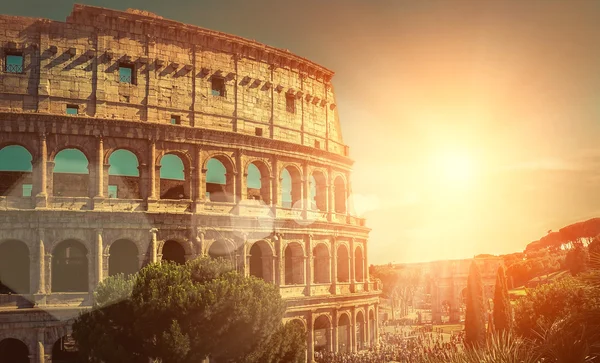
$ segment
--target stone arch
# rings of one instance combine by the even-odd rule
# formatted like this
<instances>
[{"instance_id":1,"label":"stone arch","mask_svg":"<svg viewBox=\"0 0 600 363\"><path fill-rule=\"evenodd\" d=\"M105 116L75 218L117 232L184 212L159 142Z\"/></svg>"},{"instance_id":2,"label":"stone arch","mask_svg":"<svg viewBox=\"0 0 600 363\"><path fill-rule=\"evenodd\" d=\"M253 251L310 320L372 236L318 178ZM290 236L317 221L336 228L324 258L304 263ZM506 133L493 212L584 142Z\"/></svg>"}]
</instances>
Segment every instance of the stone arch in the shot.
<instances>
[{"instance_id":1,"label":"stone arch","mask_svg":"<svg viewBox=\"0 0 600 363\"><path fill-rule=\"evenodd\" d=\"M168 261L176 263L181 265L185 264L186 260L185 255L186 255L185 248L179 241L171 239L165 241L161 248L162 253L162 257L161 261Z\"/></svg>"},{"instance_id":2,"label":"stone arch","mask_svg":"<svg viewBox=\"0 0 600 363\"><path fill-rule=\"evenodd\" d=\"M313 326L314 347L314 351L317 352L330 351L330 347L331 321L329 315L322 314L315 318Z\"/></svg>"},{"instance_id":3,"label":"stone arch","mask_svg":"<svg viewBox=\"0 0 600 363\"><path fill-rule=\"evenodd\" d=\"M52 350L52 363L79 363L80 361L79 353L75 341L71 335L65 335L57 340L53 345Z\"/></svg>"},{"instance_id":4,"label":"stone arch","mask_svg":"<svg viewBox=\"0 0 600 363\"><path fill-rule=\"evenodd\" d=\"M319 243L314 247L313 252L314 265L313 282L316 283L330 283L330 256L329 251L327 247L324 243Z\"/></svg>"},{"instance_id":5,"label":"stone arch","mask_svg":"<svg viewBox=\"0 0 600 363\"><path fill-rule=\"evenodd\" d=\"M267 282L274 282L274 257L273 250L268 242L264 240L260 240L253 243L249 251L250 256L249 261L249 269L250 275L261 278Z\"/></svg>"},{"instance_id":6,"label":"stone arch","mask_svg":"<svg viewBox=\"0 0 600 363\"><path fill-rule=\"evenodd\" d=\"M314 210L323 211L327 211L327 184L326 173L318 169L313 171L310 177L309 196L310 208Z\"/></svg>"},{"instance_id":7,"label":"stone arch","mask_svg":"<svg viewBox=\"0 0 600 363\"><path fill-rule=\"evenodd\" d=\"M347 209L346 190L346 183L344 179L340 174L334 179L334 205L336 213L346 213Z\"/></svg>"},{"instance_id":8,"label":"stone arch","mask_svg":"<svg viewBox=\"0 0 600 363\"><path fill-rule=\"evenodd\" d=\"M361 350L366 349L366 323L364 314L362 310L361 310L356 313L356 344L357 350Z\"/></svg>"},{"instance_id":9,"label":"stone arch","mask_svg":"<svg viewBox=\"0 0 600 363\"><path fill-rule=\"evenodd\" d=\"M25 146L14 144L7 144L0 149L0 196L7 196L28 197L32 195L33 181L33 176L32 172L33 168L32 163L33 157L30 151Z\"/></svg>"},{"instance_id":10,"label":"stone arch","mask_svg":"<svg viewBox=\"0 0 600 363\"><path fill-rule=\"evenodd\" d=\"M108 157L108 193L108 197L126 199L141 199L141 191L140 187L141 183L139 167L139 159L137 154L127 149L120 148L112 151Z\"/></svg>"},{"instance_id":11,"label":"stone arch","mask_svg":"<svg viewBox=\"0 0 600 363\"><path fill-rule=\"evenodd\" d=\"M52 268L51 272L52 282L52 292L88 292L88 251L84 244L77 240L69 239L60 242L54 248L52 254Z\"/></svg>"},{"instance_id":12,"label":"stone arch","mask_svg":"<svg viewBox=\"0 0 600 363\"><path fill-rule=\"evenodd\" d=\"M176 151L166 151L162 153L157 164L160 168L159 177L160 182L159 183L160 199L190 199L190 161L187 155L184 153Z\"/></svg>"},{"instance_id":13,"label":"stone arch","mask_svg":"<svg viewBox=\"0 0 600 363\"><path fill-rule=\"evenodd\" d=\"M73 197L89 197L90 187L89 158L79 147L66 147L57 152L53 159L54 163L52 178L52 190L54 196Z\"/></svg>"},{"instance_id":14,"label":"stone arch","mask_svg":"<svg viewBox=\"0 0 600 363\"><path fill-rule=\"evenodd\" d=\"M230 262L236 267L236 259L237 247L234 241L228 239L222 238L213 241L208 247L208 255L212 258L220 258L226 260Z\"/></svg>"},{"instance_id":15,"label":"stone arch","mask_svg":"<svg viewBox=\"0 0 600 363\"><path fill-rule=\"evenodd\" d=\"M137 245L129 239L119 239L110 244L109 250L109 265L108 274L111 276L121 273L127 276L134 274L138 271L139 262L138 257L139 253Z\"/></svg>"},{"instance_id":16,"label":"stone arch","mask_svg":"<svg viewBox=\"0 0 600 363\"><path fill-rule=\"evenodd\" d=\"M206 180L206 193L210 201L217 202L226 202L230 203L235 201L235 179L236 169L234 161L227 155L223 154L214 154L205 160Z\"/></svg>"},{"instance_id":17,"label":"stone arch","mask_svg":"<svg viewBox=\"0 0 600 363\"><path fill-rule=\"evenodd\" d=\"M361 282L364 281L364 258L363 251L361 246L357 246L355 249L355 256L354 260L355 268L355 281Z\"/></svg>"},{"instance_id":18,"label":"stone arch","mask_svg":"<svg viewBox=\"0 0 600 363\"><path fill-rule=\"evenodd\" d=\"M0 341L0 363L29 363L29 349L26 343L21 340L13 338L6 338Z\"/></svg>"},{"instance_id":19,"label":"stone arch","mask_svg":"<svg viewBox=\"0 0 600 363\"><path fill-rule=\"evenodd\" d=\"M292 164L290 164L283 167L280 175L281 195L281 206L285 208L301 208L300 203L302 199L302 174L299 168Z\"/></svg>"},{"instance_id":20,"label":"stone arch","mask_svg":"<svg viewBox=\"0 0 600 363\"><path fill-rule=\"evenodd\" d=\"M293 324L299 326L304 332L308 332L307 331L306 321L304 319L296 317L297 318L292 318L288 320L287 319L287 323Z\"/></svg>"},{"instance_id":21,"label":"stone arch","mask_svg":"<svg viewBox=\"0 0 600 363\"><path fill-rule=\"evenodd\" d=\"M349 353L351 350L351 341L352 343L351 337L350 318L348 313L344 312L345 313L340 314L338 318L337 328L338 332L338 352L343 353Z\"/></svg>"},{"instance_id":22,"label":"stone arch","mask_svg":"<svg viewBox=\"0 0 600 363\"><path fill-rule=\"evenodd\" d=\"M349 265L350 257L348 252L348 248L345 244L341 244L337 249L337 282L350 282L350 270Z\"/></svg>"},{"instance_id":23,"label":"stone arch","mask_svg":"<svg viewBox=\"0 0 600 363\"><path fill-rule=\"evenodd\" d=\"M6 294L10 293L21 294L26 294L30 293L30 254L29 247L23 242L19 240L5 240L0 243L0 294Z\"/></svg>"},{"instance_id":24,"label":"stone arch","mask_svg":"<svg viewBox=\"0 0 600 363\"><path fill-rule=\"evenodd\" d=\"M305 258L304 251L301 244L297 242L289 242L286 246L284 252L285 285L295 285L304 284L304 274L305 266L304 268Z\"/></svg>"},{"instance_id":25,"label":"stone arch","mask_svg":"<svg viewBox=\"0 0 600 363\"><path fill-rule=\"evenodd\" d=\"M267 163L259 159L252 160L254 161L249 162L245 170L247 171L246 179L247 193L247 199L256 200L260 200L269 205L271 202L271 170Z\"/></svg>"}]
</instances>

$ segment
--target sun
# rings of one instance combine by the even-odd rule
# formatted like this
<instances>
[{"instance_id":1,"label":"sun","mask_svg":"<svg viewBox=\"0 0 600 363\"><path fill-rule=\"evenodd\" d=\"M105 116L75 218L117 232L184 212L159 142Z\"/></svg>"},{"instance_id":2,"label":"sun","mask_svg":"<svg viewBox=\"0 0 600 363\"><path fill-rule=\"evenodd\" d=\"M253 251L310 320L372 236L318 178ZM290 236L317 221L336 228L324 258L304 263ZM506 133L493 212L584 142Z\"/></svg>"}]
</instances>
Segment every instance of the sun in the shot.
<instances>
[{"instance_id":1,"label":"sun","mask_svg":"<svg viewBox=\"0 0 600 363\"><path fill-rule=\"evenodd\" d=\"M458 151L442 151L433 156L432 171L436 179L443 184L447 186L464 187L470 186L473 182L475 177L475 166L474 157L466 152Z\"/></svg>"}]
</instances>

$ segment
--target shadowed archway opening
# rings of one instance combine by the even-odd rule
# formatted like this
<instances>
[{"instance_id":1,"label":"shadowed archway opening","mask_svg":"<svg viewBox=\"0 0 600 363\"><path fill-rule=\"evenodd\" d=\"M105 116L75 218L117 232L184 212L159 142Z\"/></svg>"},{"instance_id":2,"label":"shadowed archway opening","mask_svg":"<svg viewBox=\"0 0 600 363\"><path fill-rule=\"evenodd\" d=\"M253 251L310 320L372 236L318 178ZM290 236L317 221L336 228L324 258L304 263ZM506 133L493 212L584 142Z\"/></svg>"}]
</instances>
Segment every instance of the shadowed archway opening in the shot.
<instances>
[{"instance_id":1,"label":"shadowed archway opening","mask_svg":"<svg viewBox=\"0 0 600 363\"><path fill-rule=\"evenodd\" d=\"M359 247L360 248L356 248L355 253L355 280L359 282L365 281L364 280L364 266L363 253L361 248Z\"/></svg>"},{"instance_id":2,"label":"shadowed archway opening","mask_svg":"<svg viewBox=\"0 0 600 363\"><path fill-rule=\"evenodd\" d=\"M272 252L270 247L266 241L256 241L252 246L250 250L250 275L261 278L267 282L273 282L273 267L274 261Z\"/></svg>"},{"instance_id":3,"label":"shadowed archway opening","mask_svg":"<svg viewBox=\"0 0 600 363\"><path fill-rule=\"evenodd\" d=\"M310 196L309 194L310 208L313 210L323 211L327 211L327 186L326 179L323 173L319 171L315 171L310 178L310 190L309 188Z\"/></svg>"},{"instance_id":4,"label":"shadowed archway opening","mask_svg":"<svg viewBox=\"0 0 600 363\"><path fill-rule=\"evenodd\" d=\"M52 363L78 363L82 362L80 359L78 350L74 339L70 335L66 335L55 342L52 349Z\"/></svg>"},{"instance_id":5,"label":"shadowed archway opening","mask_svg":"<svg viewBox=\"0 0 600 363\"><path fill-rule=\"evenodd\" d=\"M335 178L334 185L334 204L336 213L346 213L347 208L346 205L346 188L345 183L342 177L339 176Z\"/></svg>"},{"instance_id":6,"label":"shadowed archway opening","mask_svg":"<svg viewBox=\"0 0 600 363\"><path fill-rule=\"evenodd\" d=\"M350 342L351 342L350 337L350 322L349 318L347 314L343 314L339 317L338 324L338 352L343 353L347 353L351 351Z\"/></svg>"},{"instance_id":7,"label":"shadowed archway opening","mask_svg":"<svg viewBox=\"0 0 600 363\"><path fill-rule=\"evenodd\" d=\"M108 171L108 198L131 199L141 199L139 164L137 156L130 151L123 149L119 149L111 153L108 161L110 165Z\"/></svg>"},{"instance_id":8,"label":"shadowed archway opening","mask_svg":"<svg viewBox=\"0 0 600 363\"><path fill-rule=\"evenodd\" d=\"M0 363L29 363L29 353L28 348L26 344L20 340L12 338L7 338L0 341Z\"/></svg>"},{"instance_id":9,"label":"shadowed archway opening","mask_svg":"<svg viewBox=\"0 0 600 363\"><path fill-rule=\"evenodd\" d=\"M321 315L315 320L314 327L314 352L330 351L330 332L331 328L329 320L326 316Z\"/></svg>"},{"instance_id":10,"label":"shadowed archway opening","mask_svg":"<svg viewBox=\"0 0 600 363\"><path fill-rule=\"evenodd\" d=\"M263 202L268 205L271 203L270 190L270 181L269 171L266 165L260 161L256 161L248 165L247 182L247 199L252 200L258 200Z\"/></svg>"},{"instance_id":11,"label":"shadowed archway opening","mask_svg":"<svg viewBox=\"0 0 600 363\"><path fill-rule=\"evenodd\" d=\"M131 240L121 239L112 243L109 250L109 276L112 276L121 273L127 276L134 274L138 271L138 250L136 245Z\"/></svg>"},{"instance_id":12,"label":"shadowed archway opening","mask_svg":"<svg viewBox=\"0 0 600 363\"><path fill-rule=\"evenodd\" d=\"M350 271L349 270L349 256L347 247L344 245L339 245L337 252L337 282L349 282Z\"/></svg>"},{"instance_id":13,"label":"shadowed archway opening","mask_svg":"<svg viewBox=\"0 0 600 363\"><path fill-rule=\"evenodd\" d=\"M6 294L10 293L19 294L28 294L30 291L30 265L29 250L25 243L15 240L9 240L4 242L0 242L0 294Z\"/></svg>"},{"instance_id":14,"label":"shadowed archway opening","mask_svg":"<svg viewBox=\"0 0 600 363\"><path fill-rule=\"evenodd\" d=\"M285 280L285 285L293 285L304 284L304 254L301 246L298 243L294 242L288 244L285 249L284 254Z\"/></svg>"},{"instance_id":15,"label":"shadowed archway opening","mask_svg":"<svg viewBox=\"0 0 600 363\"><path fill-rule=\"evenodd\" d=\"M168 261L176 263L182 265L186 263L185 256L185 251L183 247L179 242L173 240L169 240L164 243L162 250L162 261Z\"/></svg>"},{"instance_id":16,"label":"shadowed archway opening","mask_svg":"<svg viewBox=\"0 0 600 363\"><path fill-rule=\"evenodd\" d=\"M314 283L326 283L330 282L330 263L329 252L325 244L321 243L315 247L313 251L314 261Z\"/></svg>"},{"instance_id":17,"label":"shadowed archway opening","mask_svg":"<svg viewBox=\"0 0 600 363\"><path fill-rule=\"evenodd\" d=\"M55 155L54 162L55 162L53 172L52 188L54 196L71 197L89 197L89 189L90 179L88 167L88 160L84 153L77 149L70 148L62 150Z\"/></svg>"},{"instance_id":18,"label":"shadowed archway opening","mask_svg":"<svg viewBox=\"0 0 600 363\"><path fill-rule=\"evenodd\" d=\"M169 199L174 200L185 199L189 199L188 181L186 178L187 173L183 161L181 157L177 155L168 153L163 156L160 160L160 199Z\"/></svg>"},{"instance_id":19,"label":"shadowed archway opening","mask_svg":"<svg viewBox=\"0 0 600 363\"><path fill-rule=\"evenodd\" d=\"M356 341L357 350L361 350L366 349L365 344L366 344L365 340L366 334L365 330L366 330L364 315L361 310L357 313L356 320L356 335L357 343Z\"/></svg>"},{"instance_id":20,"label":"shadowed archway opening","mask_svg":"<svg viewBox=\"0 0 600 363\"><path fill-rule=\"evenodd\" d=\"M57 245L52 255L52 292L88 292L88 267L87 250L84 245L77 241L73 240L66 240Z\"/></svg>"},{"instance_id":21,"label":"shadowed archway opening","mask_svg":"<svg viewBox=\"0 0 600 363\"><path fill-rule=\"evenodd\" d=\"M20 145L11 145L0 148L0 196L30 197L32 194L33 183L32 178L32 157L29 151Z\"/></svg>"},{"instance_id":22,"label":"shadowed archway opening","mask_svg":"<svg viewBox=\"0 0 600 363\"><path fill-rule=\"evenodd\" d=\"M302 181L301 174L297 168L290 166L284 168L281 174L281 206L285 208L301 208L300 202L302 198Z\"/></svg>"},{"instance_id":23,"label":"shadowed archway opening","mask_svg":"<svg viewBox=\"0 0 600 363\"><path fill-rule=\"evenodd\" d=\"M234 202L234 179L233 167L229 161L229 160L224 157L213 157L207 161L206 180L206 195L209 200L213 202L227 202L229 203Z\"/></svg>"},{"instance_id":24,"label":"shadowed archway opening","mask_svg":"<svg viewBox=\"0 0 600 363\"><path fill-rule=\"evenodd\" d=\"M223 259L231 263L234 268L237 268L236 257L237 257L236 248L234 242L226 239L218 239L211 244L209 249L208 254L211 258L219 259Z\"/></svg>"}]
</instances>

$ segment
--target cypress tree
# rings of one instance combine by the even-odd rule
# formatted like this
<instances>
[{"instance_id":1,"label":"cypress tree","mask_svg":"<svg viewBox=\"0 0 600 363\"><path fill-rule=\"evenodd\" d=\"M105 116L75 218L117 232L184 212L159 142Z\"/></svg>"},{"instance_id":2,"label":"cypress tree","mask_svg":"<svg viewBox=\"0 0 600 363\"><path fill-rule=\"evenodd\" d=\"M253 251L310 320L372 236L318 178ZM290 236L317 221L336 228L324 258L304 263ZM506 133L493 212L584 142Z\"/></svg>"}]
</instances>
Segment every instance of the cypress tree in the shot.
<instances>
[{"instance_id":1,"label":"cypress tree","mask_svg":"<svg viewBox=\"0 0 600 363\"><path fill-rule=\"evenodd\" d=\"M485 327L486 319L486 313L484 304L483 285L480 273L474 259L471 264L467 283L465 327L465 342L467 346L477 346L483 344L485 340L486 331Z\"/></svg>"},{"instance_id":2,"label":"cypress tree","mask_svg":"<svg viewBox=\"0 0 600 363\"><path fill-rule=\"evenodd\" d=\"M495 328L497 332L501 334L511 332L512 320L511 307L509 298L504 266L499 266L497 274L495 286L494 303L493 315Z\"/></svg>"}]
</instances>

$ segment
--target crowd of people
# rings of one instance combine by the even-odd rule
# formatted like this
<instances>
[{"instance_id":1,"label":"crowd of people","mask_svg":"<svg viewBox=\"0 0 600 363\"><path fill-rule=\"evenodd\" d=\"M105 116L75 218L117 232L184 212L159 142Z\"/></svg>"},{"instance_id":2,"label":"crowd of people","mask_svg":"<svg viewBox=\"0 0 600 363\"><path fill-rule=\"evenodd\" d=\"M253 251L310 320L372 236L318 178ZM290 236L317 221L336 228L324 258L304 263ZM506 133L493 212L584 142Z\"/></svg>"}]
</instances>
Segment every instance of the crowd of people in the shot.
<instances>
[{"instance_id":1,"label":"crowd of people","mask_svg":"<svg viewBox=\"0 0 600 363\"><path fill-rule=\"evenodd\" d=\"M449 359L449 355L461 349L464 338L464 332L455 332L451 334L442 333L441 329L434 329L430 326L400 327L396 326L393 331L385 332L380 334L378 348L354 353L342 353L320 352L315 352L315 361L319 363L387 363L391 362L412 363L417 363L427 357L431 357L440 358L445 360Z\"/></svg>"}]
</instances>

